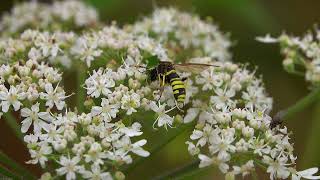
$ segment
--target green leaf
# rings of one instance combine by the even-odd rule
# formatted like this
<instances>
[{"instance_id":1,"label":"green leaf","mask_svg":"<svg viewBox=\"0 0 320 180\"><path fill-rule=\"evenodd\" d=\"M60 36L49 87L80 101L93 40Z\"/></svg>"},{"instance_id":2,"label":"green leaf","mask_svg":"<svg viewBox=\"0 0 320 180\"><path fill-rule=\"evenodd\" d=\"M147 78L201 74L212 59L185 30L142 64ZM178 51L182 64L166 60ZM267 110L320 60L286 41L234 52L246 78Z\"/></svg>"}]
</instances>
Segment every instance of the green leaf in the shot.
<instances>
[{"instance_id":1,"label":"green leaf","mask_svg":"<svg viewBox=\"0 0 320 180\"><path fill-rule=\"evenodd\" d=\"M0 166L0 175L4 176L8 178L17 179L21 179L21 176L20 178L12 172L7 169L1 165ZM0 176L1 179L5 179L5 178Z\"/></svg>"},{"instance_id":2,"label":"green leaf","mask_svg":"<svg viewBox=\"0 0 320 180\"><path fill-rule=\"evenodd\" d=\"M25 177L27 179L36 179L36 177L29 172L29 171L19 164L10 158L5 154L1 151L0 152L0 163L8 167L9 168L13 171L18 173L21 177Z\"/></svg>"},{"instance_id":3,"label":"green leaf","mask_svg":"<svg viewBox=\"0 0 320 180\"><path fill-rule=\"evenodd\" d=\"M85 66L81 63L78 64L77 75L77 90L76 94L77 98L77 109L79 112L83 112L84 108L84 103L86 99L86 92L83 86L85 82L87 74L87 70Z\"/></svg>"},{"instance_id":4,"label":"green leaf","mask_svg":"<svg viewBox=\"0 0 320 180\"><path fill-rule=\"evenodd\" d=\"M200 159L199 161L198 159L193 161L192 162L177 169L174 169L174 170L157 177L153 178L153 180L160 180L171 179L178 180L193 179L192 177L196 175L204 172L208 170L213 168L213 166L209 166L204 168L199 168Z\"/></svg>"}]
</instances>

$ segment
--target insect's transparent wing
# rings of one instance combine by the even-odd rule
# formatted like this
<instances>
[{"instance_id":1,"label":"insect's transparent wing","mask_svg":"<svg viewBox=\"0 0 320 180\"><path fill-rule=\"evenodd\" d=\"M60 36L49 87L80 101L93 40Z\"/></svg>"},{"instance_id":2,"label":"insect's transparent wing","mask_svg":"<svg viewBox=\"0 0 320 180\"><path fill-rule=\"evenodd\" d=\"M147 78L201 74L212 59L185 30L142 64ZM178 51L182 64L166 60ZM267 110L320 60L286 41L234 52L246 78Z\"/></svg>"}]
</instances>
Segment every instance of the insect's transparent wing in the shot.
<instances>
[{"instance_id":1,"label":"insect's transparent wing","mask_svg":"<svg viewBox=\"0 0 320 180\"><path fill-rule=\"evenodd\" d=\"M174 64L174 68L178 71L187 72L195 73L199 73L211 67L218 67L221 65L217 64L208 64L192 63L184 63L182 64Z\"/></svg>"}]
</instances>

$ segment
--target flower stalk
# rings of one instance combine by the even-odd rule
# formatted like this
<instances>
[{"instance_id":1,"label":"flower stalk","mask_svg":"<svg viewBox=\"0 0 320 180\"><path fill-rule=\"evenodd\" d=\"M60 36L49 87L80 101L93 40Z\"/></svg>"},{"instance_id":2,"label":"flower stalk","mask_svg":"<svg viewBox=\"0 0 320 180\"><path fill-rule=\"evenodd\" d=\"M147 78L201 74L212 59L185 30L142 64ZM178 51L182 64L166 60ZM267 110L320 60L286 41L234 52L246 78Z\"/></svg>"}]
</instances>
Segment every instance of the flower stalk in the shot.
<instances>
[{"instance_id":1,"label":"flower stalk","mask_svg":"<svg viewBox=\"0 0 320 180\"><path fill-rule=\"evenodd\" d=\"M23 140L23 135L20 129L21 129L19 124L17 122L15 116L10 112L8 112L3 114L4 118L4 119L7 124L13 131L17 138L21 140L22 142Z\"/></svg>"},{"instance_id":2,"label":"flower stalk","mask_svg":"<svg viewBox=\"0 0 320 180\"><path fill-rule=\"evenodd\" d=\"M284 121L292 118L295 114L300 112L306 108L311 105L319 99L320 93L320 87L316 88L312 91L306 96L296 102L296 103L284 110L279 111L275 116L273 119L273 122L271 123L271 127L275 127L278 124Z\"/></svg>"},{"instance_id":3,"label":"flower stalk","mask_svg":"<svg viewBox=\"0 0 320 180\"><path fill-rule=\"evenodd\" d=\"M76 70L77 74L77 79L78 83L77 90L76 95L77 93L77 109L79 112L83 112L84 108L84 104L86 96L86 93L84 88L83 87L84 83L86 79L86 73L87 75L86 67L79 63L76 65L78 65Z\"/></svg>"},{"instance_id":4,"label":"flower stalk","mask_svg":"<svg viewBox=\"0 0 320 180\"><path fill-rule=\"evenodd\" d=\"M201 173L207 170L212 168L213 167L199 168L198 166L200 162L200 160L195 160L190 163L167 173L164 173L166 174L154 178L153 180L158 180L173 179L175 180L184 179L188 177L193 176L197 174Z\"/></svg>"}]
</instances>

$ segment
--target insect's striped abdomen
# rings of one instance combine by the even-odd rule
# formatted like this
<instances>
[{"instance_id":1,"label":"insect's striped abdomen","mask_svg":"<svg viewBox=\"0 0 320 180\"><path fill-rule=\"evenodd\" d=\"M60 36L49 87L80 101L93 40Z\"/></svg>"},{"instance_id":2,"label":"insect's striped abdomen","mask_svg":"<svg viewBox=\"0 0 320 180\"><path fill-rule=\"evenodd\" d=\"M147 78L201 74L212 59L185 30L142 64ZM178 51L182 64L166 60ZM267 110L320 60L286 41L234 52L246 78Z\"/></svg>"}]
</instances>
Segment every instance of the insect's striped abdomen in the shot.
<instances>
[{"instance_id":1,"label":"insect's striped abdomen","mask_svg":"<svg viewBox=\"0 0 320 180\"><path fill-rule=\"evenodd\" d=\"M185 89L185 85L183 81L181 79L177 73L173 68L172 70L168 71L165 75L168 81L172 87L174 96L178 103L184 103L186 94Z\"/></svg>"}]
</instances>

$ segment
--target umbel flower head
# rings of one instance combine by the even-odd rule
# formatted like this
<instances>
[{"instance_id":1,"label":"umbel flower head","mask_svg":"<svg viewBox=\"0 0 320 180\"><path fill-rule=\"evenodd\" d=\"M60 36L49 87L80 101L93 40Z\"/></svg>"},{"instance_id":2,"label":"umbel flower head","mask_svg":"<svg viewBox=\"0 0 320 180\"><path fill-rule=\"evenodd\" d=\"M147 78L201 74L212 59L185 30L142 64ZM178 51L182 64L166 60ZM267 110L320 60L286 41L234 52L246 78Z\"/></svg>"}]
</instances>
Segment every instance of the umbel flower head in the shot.
<instances>
[{"instance_id":1,"label":"umbel flower head","mask_svg":"<svg viewBox=\"0 0 320 180\"><path fill-rule=\"evenodd\" d=\"M197 15L179 11L179 10L172 8L157 8L150 17L146 17L132 25L126 27L127 30L131 31L135 34L146 34L162 43L167 48L169 56L179 62L180 62L193 57L202 57L207 56L219 61L230 61L231 55L229 49L232 43L229 40L227 35L219 31L218 27L210 22L210 20L206 21L201 20Z\"/></svg>"},{"instance_id":2,"label":"umbel flower head","mask_svg":"<svg viewBox=\"0 0 320 180\"><path fill-rule=\"evenodd\" d=\"M60 30L79 30L96 26L98 22L98 17L97 13L95 9L85 4L81 1L75 0L69 0L65 1L55 1L51 4L43 3L36 1L25 2L14 6L10 13L5 14L2 18L0 24L0 29L3 35L13 35L23 31L27 28L38 29L49 31Z\"/></svg>"},{"instance_id":3,"label":"umbel flower head","mask_svg":"<svg viewBox=\"0 0 320 180\"><path fill-rule=\"evenodd\" d=\"M319 86L320 80L320 70L319 66L320 62L320 29L315 29L314 31L310 31L301 37L289 35L284 33L280 36L276 38L273 38L269 36L262 38L256 38L260 41L267 43L280 43L281 52L284 56L283 65L286 71L290 73L296 74L300 75L305 76L306 81L310 82L314 87Z\"/></svg>"},{"instance_id":4,"label":"umbel flower head","mask_svg":"<svg viewBox=\"0 0 320 180\"><path fill-rule=\"evenodd\" d=\"M12 14L3 19L1 23L6 35L0 41L0 112L5 114L16 110L21 116L21 129L31 157L27 164L38 164L47 171L41 178L46 179L61 177L68 179L125 179L123 168L133 163L137 156L146 157L151 153L143 148L149 141L141 136L146 128L164 128L170 131L172 127L180 128L183 123L196 123L195 127L185 147L191 154L199 159L199 168L211 165L217 165L221 172L230 176L250 174L258 166L265 167L271 178L314 178L313 174L317 172L316 168L298 172L295 168L295 158L286 128L269 129L270 118L268 114L272 108L272 100L265 91L262 81L244 65L230 63L229 41L215 26L203 21L199 17L171 9L159 9L150 17L122 30L114 24L98 29L84 32L80 34L74 31L80 27L84 30L97 20L94 10L77 1L63 1L48 5L36 3L26 4L16 7ZM161 88L158 81L150 82L148 63L155 59L158 61L203 63L215 65L198 72L178 72L181 77L185 78L186 97L184 107L178 107L170 85ZM67 93L63 86L67 83L62 74L75 71L85 77L76 83L79 87L75 93ZM85 106L74 108L65 99L79 97L86 100L80 103ZM20 17L32 17L32 22L25 18L18 27L10 24L13 19ZM41 14L41 9L46 9L53 18L48 21ZM64 28L64 23L72 22L69 28ZM38 10L27 12L28 6ZM40 24L31 24L35 17ZM24 29L26 26L41 30ZM16 33L12 38L6 33Z\"/></svg>"}]
</instances>

